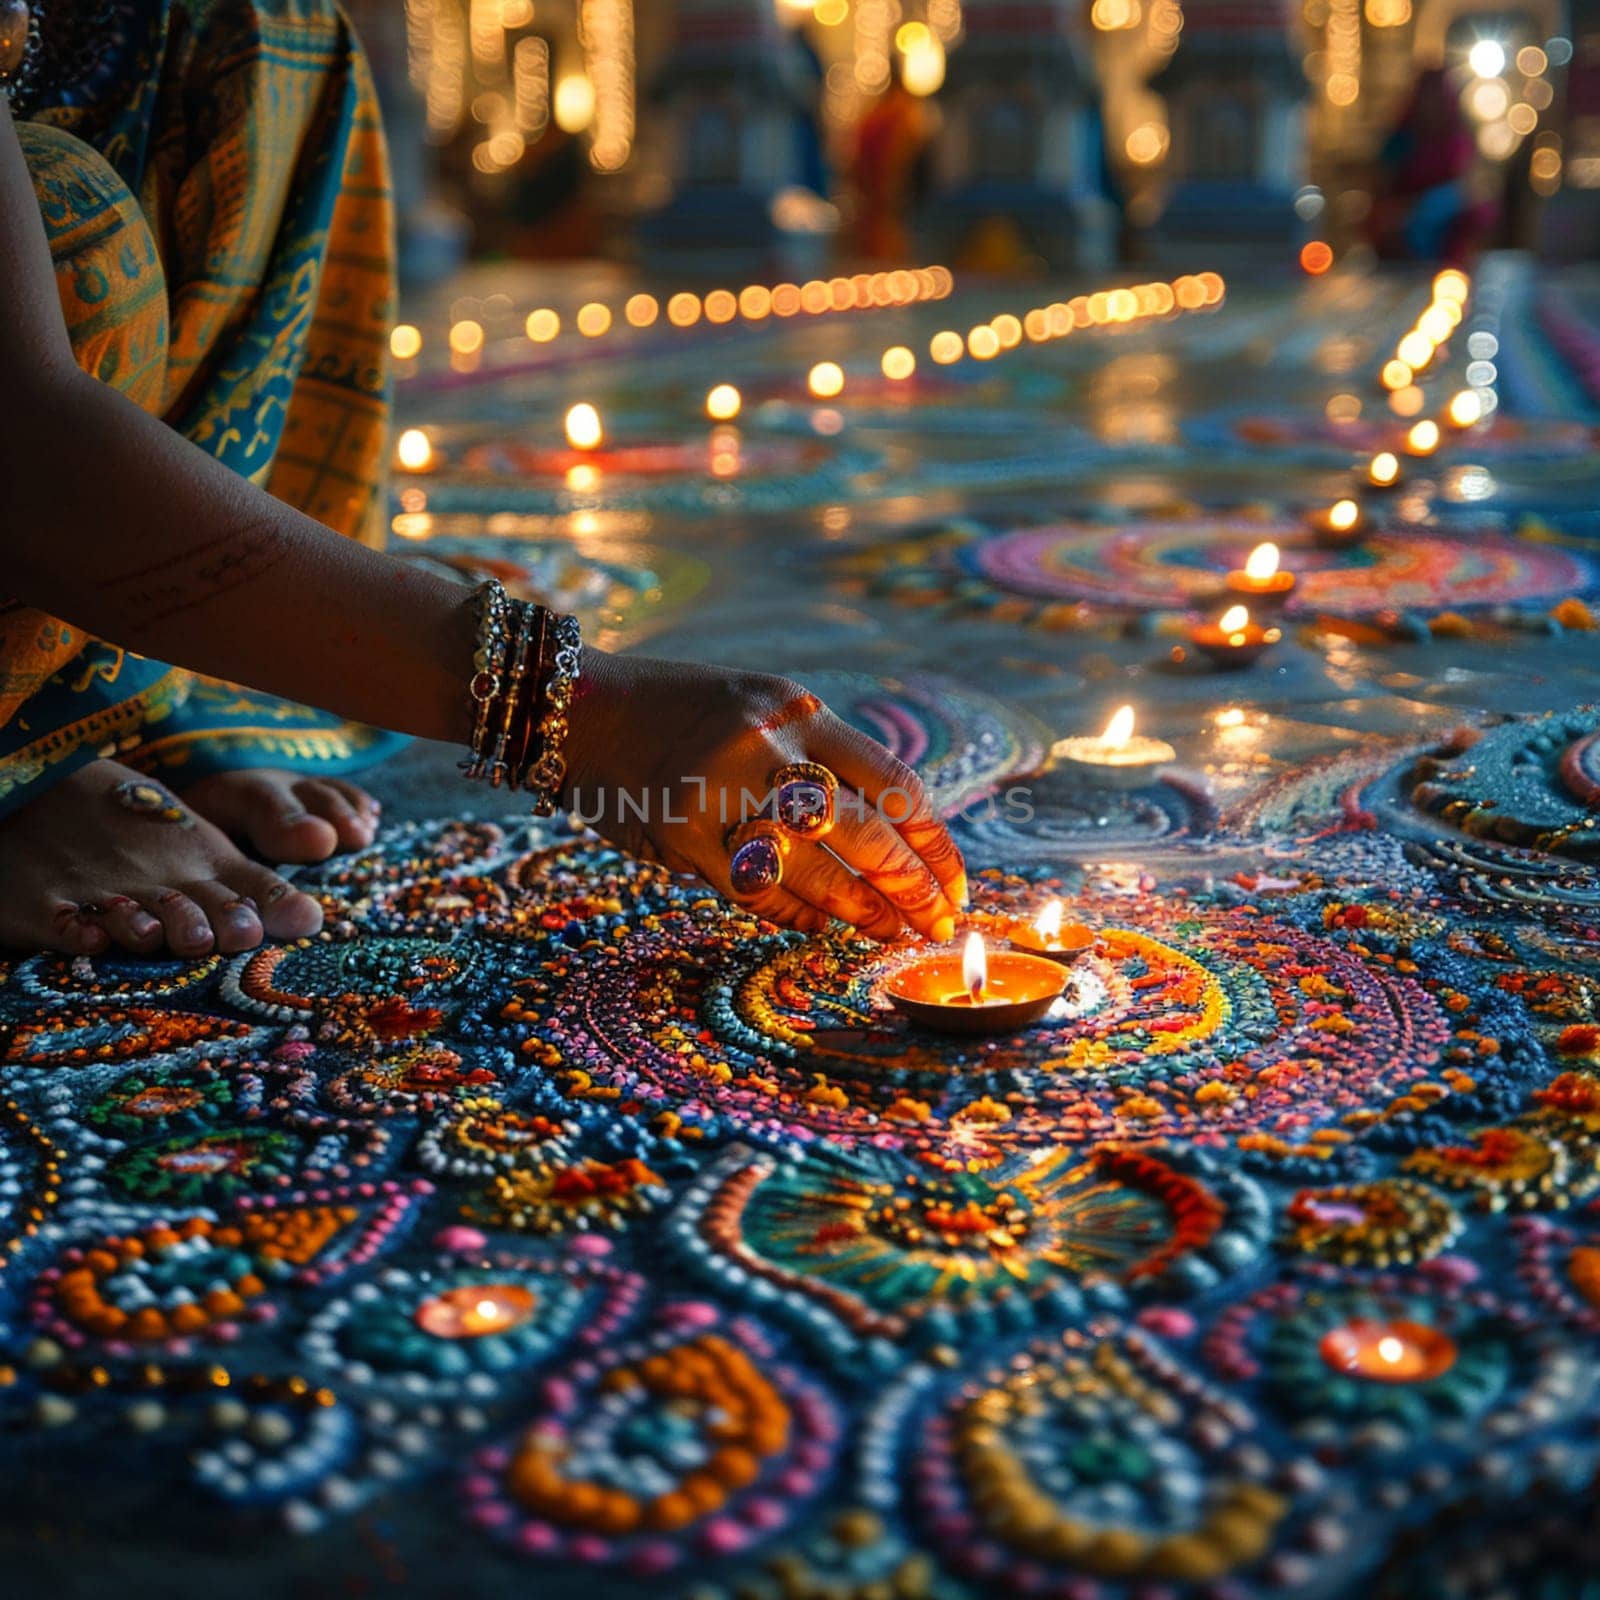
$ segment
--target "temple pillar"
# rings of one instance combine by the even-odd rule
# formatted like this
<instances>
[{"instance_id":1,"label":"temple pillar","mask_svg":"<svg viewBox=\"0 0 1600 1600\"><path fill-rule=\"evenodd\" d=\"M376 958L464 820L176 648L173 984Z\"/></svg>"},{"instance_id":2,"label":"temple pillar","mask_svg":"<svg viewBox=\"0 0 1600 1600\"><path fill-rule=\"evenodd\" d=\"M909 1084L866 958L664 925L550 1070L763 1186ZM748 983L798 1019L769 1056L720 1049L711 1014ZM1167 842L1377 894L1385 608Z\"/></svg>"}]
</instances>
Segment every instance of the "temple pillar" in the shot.
<instances>
[{"instance_id":1,"label":"temple pillar","mask_svg":"<svg viewBox=\"0 0 1600 1600\"><path fill-rule=\"evenodd\" d=\"M1294 194L1304 183L1304 105L1307 87L1299 55L1292 50L1281 0L1185 0L1183 32L1176 52L1151 82L1167 101L1170 142L1167 170L1171 185L1160 231L1174 238L1293 242L1302 229L1293 207Z\"/></svg>"},{"instance_id":2,"label":"temple pillar","mask_svg":"<svg viewBox=\"0 0 1600 1600\"><path fill-rule=\"evenodd\" d=\"M670 189L670 199L641 222L641 239L654 260L684 271L725 269L732 263L791 271L819 261L838 216L822 198L799 192L805 169L799 119L816 111L817 83L777 18L772 0L678 0L675 38L651 90L651 141L659 141L652 163Z\"/></svg>"},{"instance_id":3,"label":"temple pillar","mask_svg":"<svg viewBox=\"0 0 1600 1600\"><path fill-rule=\"evenodd\" d=\"M934 154L935 190L926 229L941 252L983 264L1002 264L1006 251L1041 258L1052 266L1104 266L1114 255L1118 211L1110 197L1093 68L1073 34L1074 0L968 0L964 10L965 38L951 56L939 102L943 119Z\"/></svg>"}]
</instances>

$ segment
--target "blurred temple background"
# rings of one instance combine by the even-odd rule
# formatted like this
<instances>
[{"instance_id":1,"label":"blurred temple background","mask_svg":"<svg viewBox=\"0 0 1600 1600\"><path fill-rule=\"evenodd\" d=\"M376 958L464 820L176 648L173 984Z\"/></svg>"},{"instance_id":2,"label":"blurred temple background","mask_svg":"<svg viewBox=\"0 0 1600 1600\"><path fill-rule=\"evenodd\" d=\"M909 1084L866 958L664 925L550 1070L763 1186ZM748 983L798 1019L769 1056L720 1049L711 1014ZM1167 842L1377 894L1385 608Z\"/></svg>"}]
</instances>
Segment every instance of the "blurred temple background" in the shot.
<instances>
[{"instance_id":1,"label":"blurred temple background","mask_svg":"<svg viewBox=\"0 0 1600 1600\"><path fill-rule=\"evenodd\" d=\"M797 275L828 262L933 259L984 272L1100 267L1162 257L1197 241L1241 251L1292 242L1308 270L1361 256L1466 262L1485 249L1517 248L1568 261L1600 255L1600 4L1590 0L780 0L352 0L351 9L378 66L395 147L408 278L426 282L466 257L546 260L600 256L691 274L731 264Z\"/></svg>"}]
</instances>

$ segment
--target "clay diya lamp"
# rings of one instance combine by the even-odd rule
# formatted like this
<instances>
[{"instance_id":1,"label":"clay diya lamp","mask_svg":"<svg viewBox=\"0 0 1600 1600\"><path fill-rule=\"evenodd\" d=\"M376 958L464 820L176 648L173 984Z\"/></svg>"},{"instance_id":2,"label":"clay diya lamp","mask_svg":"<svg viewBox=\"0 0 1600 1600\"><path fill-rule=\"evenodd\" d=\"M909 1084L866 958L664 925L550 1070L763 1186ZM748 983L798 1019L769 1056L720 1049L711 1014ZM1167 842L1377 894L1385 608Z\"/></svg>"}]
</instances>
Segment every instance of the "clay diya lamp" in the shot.
<instances>
[{"instance_id":1,"label":"clay diya lamp","mask_svg":"<svg viewBox=\"0 0 1600 1600\"><path fill-rule=\"evenodd\" d=\"M1243 568L1230 571L1224 580L1227 593L1259 611L1274 611L1281 608L1293 591L1296 580L1294 574L1281 568L1279 547L1274 543L1266 542L1252 550Z\"/></svg>"},{"instance_id":2,"label":"clay diya lamp","mask_svg":"<svg viewBox=\"0 0 1600 1600\"><path fill-rule=\"evenodd\" d=\"M1359 542L1371 528L1370 521L1359 503L1353 499L1344 498L1335 502L1332 506L1307 513L1304 520L1316 543L1323 548L1344 548Z\"/></svg>"},{"instance_id":3,"label":"clay diya lamp","mask_svg":"<svg viewBox=\"0 0 1600 1600\"><path fill-rule=\"evenodd\" d=\"M1090 788L1133 789L1146 786L1156 779L1160 768L1174 761L1177 754L1171 745L1162 740L1135 734L1134 708L1124 705L1113 714L1104 732L1097 736L1073 736L1057 741L1052 748L1052 762L1056 767L1073 770Z\"/></svg>"},{"instance_id":4,"label":"clay diya lamp","mask_svg":"<svg viewBox=\"0 0 1600 1600\"><path fill-rule=\"evenodd\" d=\"M1247 608L1240 605L1229 608L1216 622L1198 624L1189 633L1190 642L1215 665L1225 670L1238 670L1253 664L1262 654L1282 638L1278 628L1264 628L1251 620Z\"/></svg>"},{"instance_id":5,"label":"clay diya lamp","mask_svg":"<svg viewBox=\"0 0 1600 1600\"><path fill-rule=\"evenodd\" d=\"M1051 899L1031 924L1021 923L1014 926L1008 937L1008 944L1013 949L1068 966L1083 960L1093 953L1097 938L1095 931L1083 924L1063 924L1063 903L1058 899Z\"/></svg>"},{"instance_id":6,"label":"clay diya lamp","mask_svg":"<svg viewBox=\"0 0 1600 1600\"><path fill-rule=\"evenodd\" d=\"M1061 964L1043 957L1010 950L989 954L979 933L971 933L961 953L945 950L913 962L884 979L883 990L895 1010L918 1026L949 1033L1002 1035L1017 1032L1042 1020L1065 991L1066 973Z\"/></svg>"}]
</instances>

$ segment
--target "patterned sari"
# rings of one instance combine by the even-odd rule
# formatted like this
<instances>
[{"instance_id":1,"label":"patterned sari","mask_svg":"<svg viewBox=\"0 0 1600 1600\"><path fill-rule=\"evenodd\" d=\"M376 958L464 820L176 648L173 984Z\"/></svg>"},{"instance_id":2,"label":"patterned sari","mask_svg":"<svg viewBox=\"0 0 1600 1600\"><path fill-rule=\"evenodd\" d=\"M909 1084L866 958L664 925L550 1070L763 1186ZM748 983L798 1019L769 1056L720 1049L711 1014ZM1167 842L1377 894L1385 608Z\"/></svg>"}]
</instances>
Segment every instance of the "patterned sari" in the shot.
<instances>
[{"instance_id":1,"label":"patterned sari","mask_svg":"<svg viewBox=\"0 0 1600 1600\"><path fill-rule=\"evenodd\" d=\"M237 472L346 537L381 544L388 399L387 338L395 298L387 162L372 82L351 30L330 0L121 0L108 11L93 64L36 85L19 109L18 131L50 240L63 309L78 362ZM364 765L395 746L395 737L140 657L23 604L6 602L0 587L0 816L99 756L110 755L178 785L219 769L264 765L333 773Z\"/></svg>"}]
</instances>

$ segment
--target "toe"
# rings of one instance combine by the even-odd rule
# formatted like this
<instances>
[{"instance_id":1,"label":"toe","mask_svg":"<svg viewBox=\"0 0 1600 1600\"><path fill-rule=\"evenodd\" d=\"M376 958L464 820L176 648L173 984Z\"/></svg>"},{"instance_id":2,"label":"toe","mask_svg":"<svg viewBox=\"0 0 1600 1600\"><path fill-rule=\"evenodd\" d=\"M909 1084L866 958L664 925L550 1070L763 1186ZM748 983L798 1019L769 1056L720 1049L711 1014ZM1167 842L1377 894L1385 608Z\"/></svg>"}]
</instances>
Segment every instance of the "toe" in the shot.
<instances>
[{"instance_id":1,"label":"toe","mask_svg":"<svg viewBox=\"0 0 1600 1600\"><path fill-rule=\"evenodd\" d=\"M124 949L139 954L150 954L161 947L165 938L161 922L133 900L125 896L117 896L104 901L105 913L99 920L112 941Z\"/></svg>"},{"instance_id":2,"label":"toe","mask_svg":"<svg viewBox=\"0 0 1600 1600\"><path fill-rule=\"evenodd\" d=\"M276 939L306 938L320 929L323 919L322 907L314 898L296 889L277 874L254 863L243 862L222 873L223 879L237 895L248 898L256 904L266 936Z\"/></svg>"},{"instance_id":3,"label":"toe","mask_svg":"<svg viewBox=\"0 0 1600 1600\"><path fill-rule=\"evenodd\" d=\"M204 911L185 893L177 889L163 888L139 899L145 910L158 918L162 926L167 946L177 955L190 957L198 957L209 953L216 942L212 927Z\"/></svg>"},{"instance_id":4,"label":"toe","mask_svg":"<svg viewBox=\"0 0 1600 1600\"><path fill-rule=\"evenodd\" d=\"M232 954L255 948L264 938L263 923L254 899L239 893L223 882L216 880L194 882L186 887L189 896L207 916L219 951L225 954Z\"/></svg>"},{"instance_id":5,"label":"toe","mask_svg":"<svg viewBox=\"0 0 1600 1600\"><path fill-rule=\"evenodd\" d=\"M371 843L376 831L376 815L363 803L368 799L358 790L354 791L357 800L349 793L355 787L324 780L303 780L295 785L294 792L307 812L331 825L337 835L339 845L346 850L363 848Z\"/></svg>"},{"instance_id":6,"label":"toe","mask_svg":"<svg viewBox=\"0 0 1600 1600\"><path fill-rule=\"evenodd\" d=\"M353 808L375 824L382 814L382 803L358 785L343 779L331 779L326 781L339 791Z\"/></svg>"},{"instance_id":7,"label":"toe","mask_svg":"<svg viewBox=\"0 0 1600 1600\"><path fill-rule=\"evenodd\" d=\"M50 907L48 915L48 935L43 942L47 948L73 955L93 955L108 949L110 938L100 919L103 913L83 909L87 905L96 906L100 903L86 896L84 902L59 900Z\"/></svg>"},{"instance_id":8,"label":"toe","mask_svg":"<svg viewBox=\"0 0 1600 1600\"><path fill-rule=\"evenodd\" d=\"M264 771L226 774L203 781L186 792L185 799L203 816L224 832L247 839L257 852L271 860L300 863L324 860L339 847L339 834L330 822L313 813L296 793L296 782L290 774Z\"/></svg>"}]
</instances>

